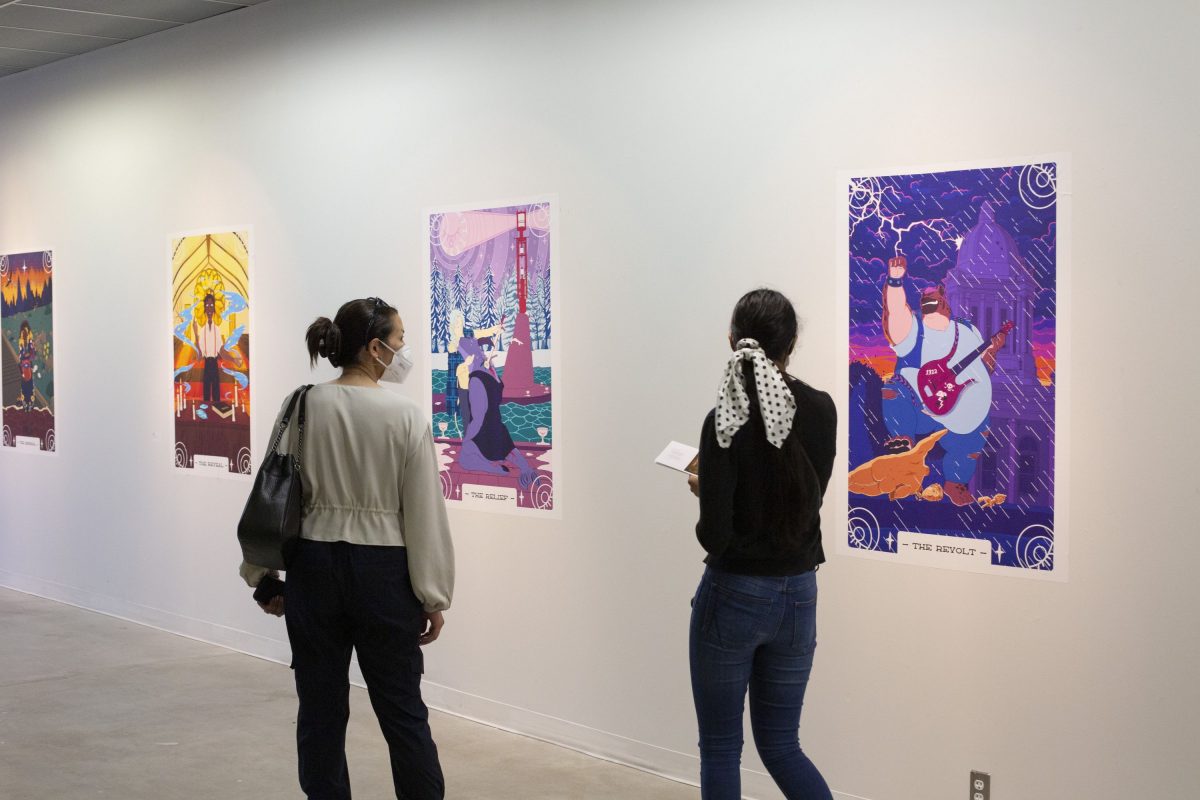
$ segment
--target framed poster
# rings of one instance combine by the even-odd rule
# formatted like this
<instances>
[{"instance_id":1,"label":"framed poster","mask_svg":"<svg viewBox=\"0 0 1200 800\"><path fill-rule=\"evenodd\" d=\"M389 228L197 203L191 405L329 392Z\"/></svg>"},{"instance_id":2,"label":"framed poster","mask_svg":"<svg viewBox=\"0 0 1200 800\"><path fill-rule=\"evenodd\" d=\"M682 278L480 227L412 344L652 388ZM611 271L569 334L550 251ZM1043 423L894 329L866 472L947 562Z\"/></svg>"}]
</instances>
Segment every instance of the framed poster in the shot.
<instances>
[{"instance_id":1,"label":"framed poster","mask_svg":"<svg viewBox=\"0 0 1200 800\"><path fill-rule=\"evenodd\" d=\"M1057 159L992 167L883 171L848 176L839 186L839 205L846 221L848 416L847 530L842 552L894 561L997 574L1065 578L1066 552L1063 407L1066 382L1063 234L1064 163Z\"/></svg>"},{"instance_id":2,"label":"framed poster","mask_svg":"<svg viewBox=\"0 0 1200 800\"><path fill-rule=\"evenodd\" d=\"M556 445L560 404L554 386L560 355L555 325L558 311L554 262L556 200L542 197L530 201L471 205L428 212L425 218L431 369L431 411L445 497L449 503L494 512L558 516L556 488L560 483Z\"/></svg>"},{"instance_id":3,"label":"framed poster","mask_svg":"<svg viewBox=\"0 0 1200 800\"><path fill-rule=\"evenodd\" d=\"M23 452L50 453L56 451L55 416L55 352L53 302L53 254L50 249L0 255L0 356L2 360L2 445Z\"/></svg>"},{"instance_id":4,"label":"framed poster","mask_svg":"<svg viewBox=\"0 0 1200 800\"><path fill-rule=\"evenodd\" d=\"M251 453L252 402L250 335L250 235L244 230L181 235L170 240L171 298L173 357L172 389L174 425L174 467L195 474L222 477L251 476L254 464Z\"/></svg>"}]
</instances>

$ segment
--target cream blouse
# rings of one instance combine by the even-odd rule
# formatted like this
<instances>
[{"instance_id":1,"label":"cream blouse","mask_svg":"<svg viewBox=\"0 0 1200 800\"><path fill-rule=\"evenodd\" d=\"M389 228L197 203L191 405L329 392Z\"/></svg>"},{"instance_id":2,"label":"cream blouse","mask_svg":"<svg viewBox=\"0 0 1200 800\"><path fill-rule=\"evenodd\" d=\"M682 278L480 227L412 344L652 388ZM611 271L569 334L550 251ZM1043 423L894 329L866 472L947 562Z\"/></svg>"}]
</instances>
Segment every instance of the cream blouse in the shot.
<instances>
[{"instance_id":1,"label":"cream blouse","mask_svg":"<svg viewBox=\"0 0 1200 800\"><path fill-rule=\"evenodd\" d=\"M411 401L383 388L320 384L308 391L302 469L304 488L304 515L301 538L317 541L408 547L408 565L414 591L426 611L446 610L451 604L454 579L454 555L431 428L422 411ZM281 452L295 452L298 412L292 419L280 445ZM249 585L256 586L267 569L243 563L240 573ZM287 403L286 398L272 428L273 437Z\"/></svg>"}]
</instances>

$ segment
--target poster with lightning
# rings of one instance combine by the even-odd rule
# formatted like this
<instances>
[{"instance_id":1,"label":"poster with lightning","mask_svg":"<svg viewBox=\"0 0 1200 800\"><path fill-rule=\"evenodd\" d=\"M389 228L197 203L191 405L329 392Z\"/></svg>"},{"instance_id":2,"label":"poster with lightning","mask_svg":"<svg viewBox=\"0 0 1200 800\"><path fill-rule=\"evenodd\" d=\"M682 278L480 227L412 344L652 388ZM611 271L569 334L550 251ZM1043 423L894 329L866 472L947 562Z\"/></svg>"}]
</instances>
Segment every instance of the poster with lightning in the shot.
<instances>
[{"instance_id":1,"label":"poster with lightning","mask_svg":"<svg viewBox=\"0 0 1200 800\"><path fill-rule=\"evenodd\" d=\"M554 445L559 427L553 386L560 350L555 332L557 305L551 267L556 201L544 198L535 201L439 210L426 214L432 417L444 494L448 502L484 511L559 517L555 489L561 485Z\"/></svg>"},{"instance_id":2,"label":"poster with lightning","mask_svg":"<svg viewBox=\"0 0 1200 800\"><path fill-rule=\"evenodd\" d=\"M56 449L53 313L53 256L50 250L0 255L0 317L3 388L2 403L3 446L23 452L53 453Z\"/></svg>"},{"instance_id":3,"label":"poster with lightning","mask_svg":"<svg viewBox=\"0 0 1200 800\"><path fill-rule=\"evenodd\" d=\"M986 168L849 176L840 185L840 213L848 213L846 264L848 268L848 527L841 552L892 561L987 573L1065 580L1066 540L1062 439L1057 410L1064 401L1064 261L1062 257L1063 165L1057 161Z\"/></svg>"},{"instance_id":4,"label":"poster with lightning","mask_svg":"<svg viewBox=\"0 0 1200 800\"><path fill-rule=\"evenodd\" d=\"M174 467L194 474L221 477L251 476L253 465L251 454L250 295L249 232L242 231L179 236L170 242L173 363Z\"/></svg>"}]
</instances>

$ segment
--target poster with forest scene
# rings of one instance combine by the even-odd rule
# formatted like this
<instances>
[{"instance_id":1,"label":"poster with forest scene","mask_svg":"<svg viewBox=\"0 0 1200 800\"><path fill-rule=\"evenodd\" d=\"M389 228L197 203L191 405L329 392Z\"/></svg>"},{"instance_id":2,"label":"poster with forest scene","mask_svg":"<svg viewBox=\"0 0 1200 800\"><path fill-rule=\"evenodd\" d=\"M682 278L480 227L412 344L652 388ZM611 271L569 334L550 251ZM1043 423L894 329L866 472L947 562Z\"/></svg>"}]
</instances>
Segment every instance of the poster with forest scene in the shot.
<instances>
[{"instance_id":1,"label":"poster with forest scene","mask_svg":"<svg viewBox=\"0 0 1200 800\"><path fill-rule=\"evenodd\" d=\"M553 257L556 205L552 198L500 205L480 205L433 211L426 215L432 423L446 501L488 511L555 516L560 512L555 490L560 478L556 453L559 402L555 381L560 350L556 345L555 326L558 312L554 282L560 269Z\"/></svg>"}]
</instances>

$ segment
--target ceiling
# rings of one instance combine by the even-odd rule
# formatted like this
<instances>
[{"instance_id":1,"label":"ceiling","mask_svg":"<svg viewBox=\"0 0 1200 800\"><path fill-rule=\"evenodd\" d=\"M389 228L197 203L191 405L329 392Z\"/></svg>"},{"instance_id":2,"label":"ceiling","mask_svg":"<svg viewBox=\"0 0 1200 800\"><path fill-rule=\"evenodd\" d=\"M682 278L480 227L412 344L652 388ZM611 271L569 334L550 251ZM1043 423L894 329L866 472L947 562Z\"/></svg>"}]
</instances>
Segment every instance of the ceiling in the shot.
<instances>
[{"instance_id":1,"label":"ceiling","mask_svg":"<svg viewBox=\"0 0 1200 800\"><path fill-rule=\"evenodd\" d=\"M62 59L88 52L252 5L259 4L268 0L0 0L0 78Z\"/></svg>"}]
</instances>

